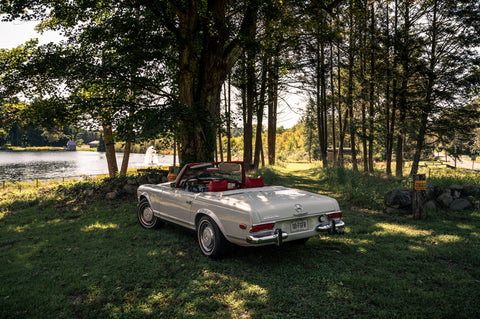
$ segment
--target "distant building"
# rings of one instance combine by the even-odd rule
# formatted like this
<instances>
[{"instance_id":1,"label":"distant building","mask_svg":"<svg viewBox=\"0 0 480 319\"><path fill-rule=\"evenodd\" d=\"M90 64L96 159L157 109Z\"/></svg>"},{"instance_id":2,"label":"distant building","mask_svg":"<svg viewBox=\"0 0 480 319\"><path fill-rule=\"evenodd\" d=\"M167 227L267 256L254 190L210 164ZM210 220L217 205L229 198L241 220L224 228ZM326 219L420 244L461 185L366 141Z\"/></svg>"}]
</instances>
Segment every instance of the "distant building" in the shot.
<instances>
[{"instance_id":1,"label":"distant building","mask_svg":"<svg viewBox=\"0 0 480 319\"><path fill-rule=\"evenodd\" d=\"M77 143L74 141L68 141L66 146L66 150L69 151L76 151L76 149Z\"/></svg>"},{"instance_id":2,"label":"distant building","mask_svg":"<svg viewBox=\"0 0 480 319\"><path fill-rule=\"evenodd\" d=\"M96 140L95 140L93 141L92 141L88 143L90 148L98 148L100 141Z\"/></svg>"}]
</instances>

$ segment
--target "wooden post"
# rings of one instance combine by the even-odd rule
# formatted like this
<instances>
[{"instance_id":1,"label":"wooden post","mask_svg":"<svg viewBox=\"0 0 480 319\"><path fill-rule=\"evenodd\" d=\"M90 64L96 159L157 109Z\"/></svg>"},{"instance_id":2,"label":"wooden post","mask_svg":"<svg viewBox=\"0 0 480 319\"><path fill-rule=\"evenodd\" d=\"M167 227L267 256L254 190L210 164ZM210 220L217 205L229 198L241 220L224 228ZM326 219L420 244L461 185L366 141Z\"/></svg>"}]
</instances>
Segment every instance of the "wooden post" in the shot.
<instances>
[{"instance_id":1,"label":"wooden post","mask_svg":"<svg viewBox=\"0 0 480 319\"><path fill-rule=\"evenodd\" d=\"M426 219L426 211L424 205L425 204L426 178L425 174L414 174L413 176L414 192L413 190L412 203L413 217L415 220Z\"/></svg>"}]
</instances>

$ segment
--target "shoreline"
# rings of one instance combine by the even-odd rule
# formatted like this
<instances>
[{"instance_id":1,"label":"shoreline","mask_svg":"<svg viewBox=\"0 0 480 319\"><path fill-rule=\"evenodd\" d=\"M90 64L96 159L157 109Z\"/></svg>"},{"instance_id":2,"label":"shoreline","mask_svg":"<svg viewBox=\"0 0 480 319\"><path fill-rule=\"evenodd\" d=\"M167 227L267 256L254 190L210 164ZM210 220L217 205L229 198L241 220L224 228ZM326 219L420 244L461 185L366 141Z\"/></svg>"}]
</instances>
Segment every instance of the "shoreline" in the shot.
<instances>
[{"instance_id":1,"label":"shoreline","mask_svg":"<svg viewBox=\"0 0 480 319\"><path fill-rule=\"evenodd\" d=\"M10 147L0 148L0 151L11 152L50 152L54 151L59 152L65 151L67 150L63 147L57 147L44 146L40 147Z\"/></svg>"}]
</instances>

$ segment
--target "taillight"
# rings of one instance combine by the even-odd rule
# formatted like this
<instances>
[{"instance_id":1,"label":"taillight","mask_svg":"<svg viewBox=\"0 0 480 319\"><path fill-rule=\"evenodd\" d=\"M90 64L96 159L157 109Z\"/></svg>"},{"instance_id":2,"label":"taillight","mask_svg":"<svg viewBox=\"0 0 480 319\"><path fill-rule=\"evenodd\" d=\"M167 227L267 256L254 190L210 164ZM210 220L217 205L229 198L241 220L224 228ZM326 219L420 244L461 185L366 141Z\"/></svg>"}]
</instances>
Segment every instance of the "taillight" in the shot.
<instances>
[{"instance_id":1,"label":"taillight","mask_svg":"<svg viewBox=\"0 0 480 319\"><path fill-rule=\"evenodd\" d=\"M254 233L257 232L264 230L272 230L275 224L276 223L264 223L266 224L261 224L253 225L250 230L250 232Z\"/></svg>"},{"instance_id":2,"label":"taillight","mask_svg":"<svg viewBox=\"0 0 480 319\"><path fill-rule=\"evenodd\" d=\"M327 214L329 220L335 219L337 218L341 218L342 216L342 212L337 212L333 213Z\"/></svg>"}]
</instances>

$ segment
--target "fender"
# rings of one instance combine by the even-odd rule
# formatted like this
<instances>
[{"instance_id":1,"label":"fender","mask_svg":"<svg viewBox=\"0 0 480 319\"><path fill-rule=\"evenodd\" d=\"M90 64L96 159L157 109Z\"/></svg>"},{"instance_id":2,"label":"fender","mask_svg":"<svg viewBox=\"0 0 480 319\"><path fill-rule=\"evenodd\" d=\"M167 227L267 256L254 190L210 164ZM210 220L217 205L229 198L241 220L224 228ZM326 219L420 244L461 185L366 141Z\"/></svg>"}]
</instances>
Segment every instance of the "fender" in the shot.
<instances>
[{"instance_id":1,"label":"fender","mask_svg":"<svg viewBox=\"0 0 480 319\"><path fill-rule=\"evenodd\" d=\"M151 202L150 197L147 192L142 192L141 194L137 196L138 202L143 198L147 199L149 206L151 207L154 214L156 216L160 217L159 213L154 210Z\"/></svg>"},{"instance_id":2,"label":"fender","mask_svg":"<svg viewBox=\"0 0 480 319\"><path fill-rule=\"evenodd\" d=\"M205 208L202 208L198 210L195 215L195 229L197 228L197 224L200 219L202 215L204 215L208 216L213 219L221 231L224 236L226 236L225 231L223 225L217 216L210 210Z\"/></svg>"},{"instance_id":3,"label":"fender","mask_svg":"<svg viewBox=\"0 0 480 319\"><path fill-rule=\"evenodd\" d=\"M149 196L148 193L144 192L140 193L142 194L137 195L137 199L139 203L142 198L146 198L150 206L151 206L151 201Z\"/></svg>"}]
</instances>

